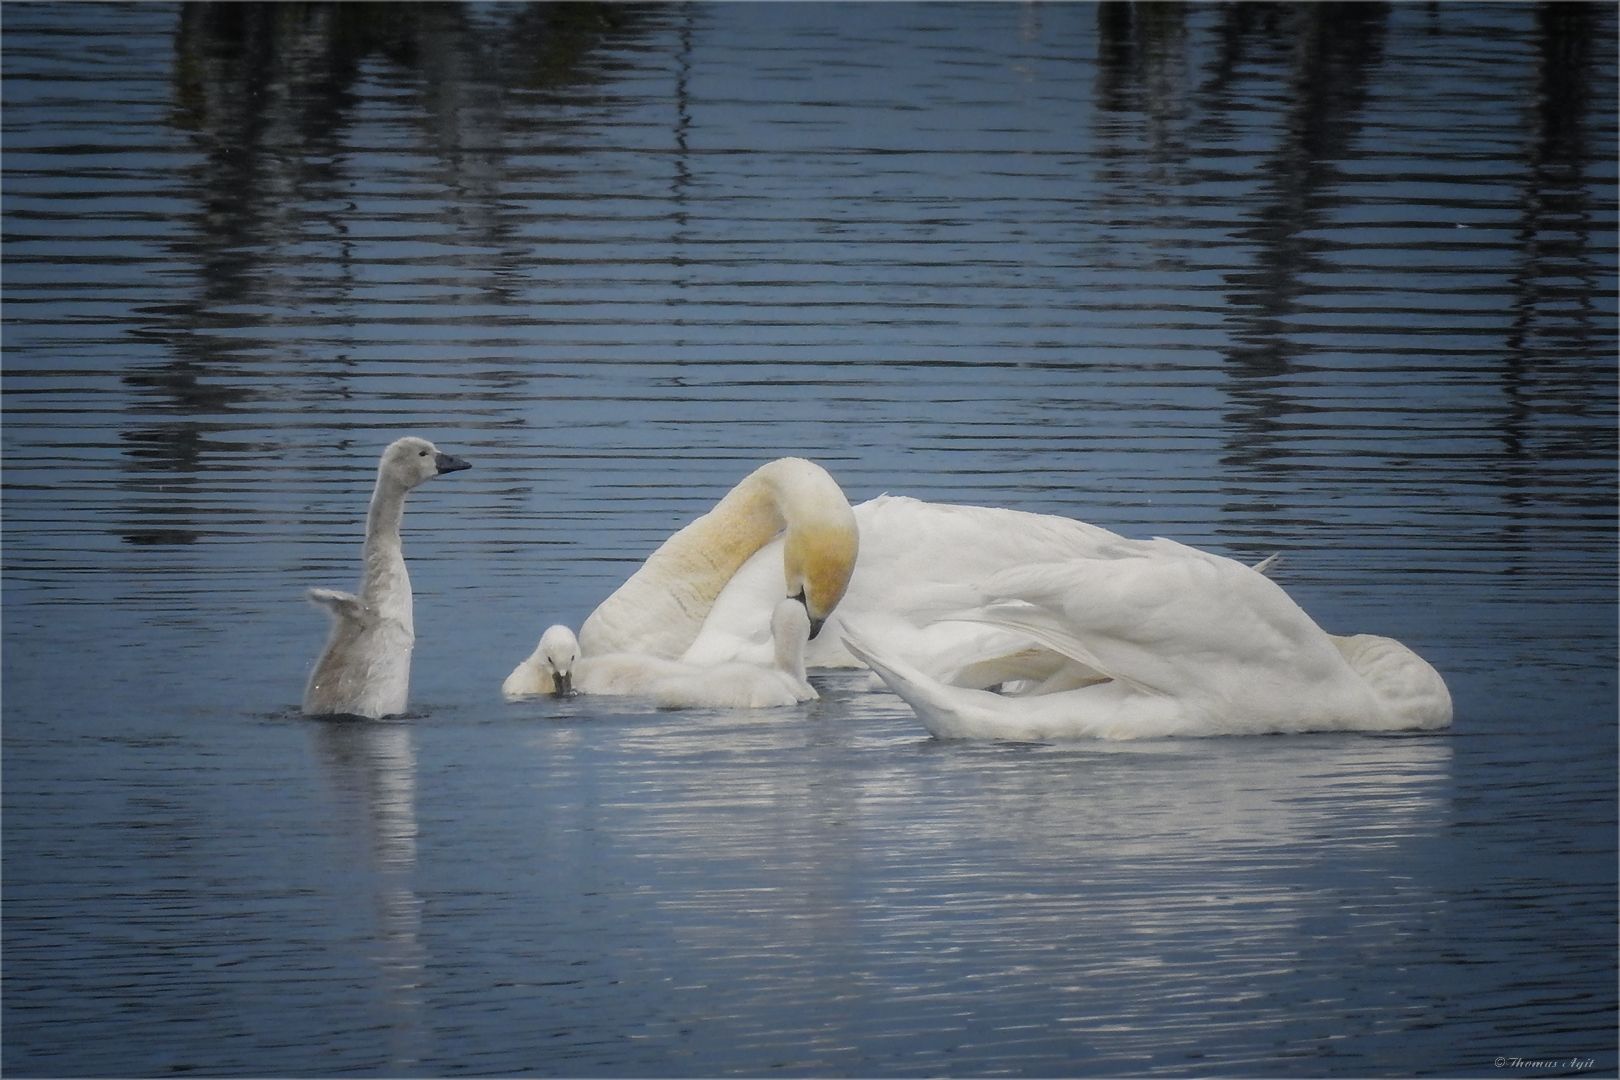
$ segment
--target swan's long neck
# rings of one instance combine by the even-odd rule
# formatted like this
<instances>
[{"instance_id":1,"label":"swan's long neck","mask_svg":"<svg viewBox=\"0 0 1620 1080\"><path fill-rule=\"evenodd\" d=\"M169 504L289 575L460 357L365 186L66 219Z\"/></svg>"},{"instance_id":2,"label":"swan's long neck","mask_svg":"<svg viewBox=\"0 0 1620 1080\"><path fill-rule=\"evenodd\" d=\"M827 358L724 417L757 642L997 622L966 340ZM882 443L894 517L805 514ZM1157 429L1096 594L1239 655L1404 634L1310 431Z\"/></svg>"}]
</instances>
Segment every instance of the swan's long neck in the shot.
<instances>
[{"instance_id":1,"label":"swan's long neck","mask_svg":"<svg viewBox=\"0 0 1620 1080\"><path fill-rule=\"evenodd\" d=\"M666 540L631 578L588 617L579 634L582 652L587 656L627 650L678 659L693 641L720 591L748 558L785 528L789 533L785 558L787 594L804 587L805 563L812 564L820 578L839 577L827 612L841 595L854 564L856 536L853 515L837 483L819 467L801 459L781 459L762 466L736 486L710 511ZM824 562L841 565L841 571L831 575L819 569ZM801 552L809 545L809 559Z\"/></svg>"},{"instance_id":2,"label":"swan's long neck","mask_svg":"<svg viewBox=\"0 0 1620 1080\"><path fill-rule=\"evenodd\" d=\"M368 512L360 596L378 617L400 621L408 631L413 628L411 587L402 551L401 531L404 503L408 488L384 475L379 475Z\"/></svg>"}]
</instances>

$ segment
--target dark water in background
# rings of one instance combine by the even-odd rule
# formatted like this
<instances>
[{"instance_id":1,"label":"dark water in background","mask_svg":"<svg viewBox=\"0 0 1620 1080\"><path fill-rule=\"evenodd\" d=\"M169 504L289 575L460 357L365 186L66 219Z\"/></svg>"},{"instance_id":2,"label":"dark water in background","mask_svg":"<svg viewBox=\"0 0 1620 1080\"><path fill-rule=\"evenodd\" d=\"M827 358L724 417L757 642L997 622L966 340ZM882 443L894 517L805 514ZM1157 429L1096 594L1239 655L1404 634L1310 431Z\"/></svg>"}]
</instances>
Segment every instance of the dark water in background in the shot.
<instances>
[{"instance_id":1,"label":"dark water in background","mask_svg":"<svg viewBox=\"0 0 1620 1080\"><path fill-rule=\"evenodd\" d=\"M1615 1071L1615 9L1608 5L1194 6L1149 5L237 6L4 4L4 1068L9 1076L664 1075L1542 1075ZM550 620L577 623L651 548L760 462L789 453L821 460L857 501L883 491L1057 513L1248 558L1283 550L1279 579L1329 630L1398 636L1445 672L1459 707L1450 733L1017 746L937 744L894 698L827 674L820 703L763 714L499 700L499 682ZM400 433L424 434L476 466L415 492L405 521L419 629L410 723L327 726L293 712L325 627L302 590L352 585L376 452Z\"/></svg>"}]
</instances>

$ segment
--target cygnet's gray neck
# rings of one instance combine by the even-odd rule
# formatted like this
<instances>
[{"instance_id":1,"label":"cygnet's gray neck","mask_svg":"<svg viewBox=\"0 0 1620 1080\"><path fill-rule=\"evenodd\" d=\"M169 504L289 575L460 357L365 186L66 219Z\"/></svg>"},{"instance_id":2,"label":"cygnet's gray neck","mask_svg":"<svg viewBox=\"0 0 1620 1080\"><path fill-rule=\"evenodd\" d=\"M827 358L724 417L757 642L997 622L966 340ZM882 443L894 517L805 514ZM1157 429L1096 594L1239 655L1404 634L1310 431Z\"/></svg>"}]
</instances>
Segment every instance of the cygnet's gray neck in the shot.
<instances>
[{"instance_id":1,"label":"cygnet's gray neck","mask_svg":"<svg viewBox=\"0 0 1620 1080\"><path fill-rule=\"evenodd\" d=\"M367 525L367 540L386 537L399 538L404 502L408 489L387 476L379 476L368 510Z\"/></svg>"},{"instance_id":2,"label":"cygnet's gray neck","mask_svg":"<svg viewBox=\"0 0 1620 1080\"><path fill-rule=\"evenodd\" d=\"M401 534L404 501L409 489L388 477L380 475L368 510L366 538L364 548L364 567L361 594L376 600L378 591L391 589L396 582L403 581L407 596L409 588L402 551Z\"/></svg>"}]
</instances>

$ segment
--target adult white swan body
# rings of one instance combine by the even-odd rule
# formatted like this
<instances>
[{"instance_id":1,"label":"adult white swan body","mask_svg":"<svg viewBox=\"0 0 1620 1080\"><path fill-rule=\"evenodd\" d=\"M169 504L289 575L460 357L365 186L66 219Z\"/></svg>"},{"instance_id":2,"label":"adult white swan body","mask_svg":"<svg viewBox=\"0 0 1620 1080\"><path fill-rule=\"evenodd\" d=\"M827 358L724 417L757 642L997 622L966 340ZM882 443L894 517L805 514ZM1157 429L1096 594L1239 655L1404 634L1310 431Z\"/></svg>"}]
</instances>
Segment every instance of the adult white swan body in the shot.
<instances>
[{"instance_id":1,"label":"adult white swan body","mask_svg":"<svg viewBox=\"0 0 1620 1080\"><path fill-rule=\"evenodd\" d=\"M1003 570L1079 557L1099 557L1134 543L1102 528L1072 519L1005 509L928 503L911 498L882 495L852 508L860 537L858 558L842 600L822 631L809 645L806 661L811 668L862 666L843 646L843 627L854 622L886 651L949 681L958 681L964 666L1029 646L1026 640L999 627L941 618L954 609L965 606L962 586L980 582ZM767 619L773 603L771 568L782 560L776 541L762 548L733 574L683 658L691 662L714 663L736 658L761 660L768 645ZM1003 681L998 672L978 673L981 686Z\"/></svg>"},{"instance_id":2,"label":"adult white swan body","mask_svg":"<svg viewBox=\"0 0 1620 1080\"><path fill-rule=\"evenodd\" d=\"M1128 542L1094 557L1018 567L989 577L977 591L979 604L952 617L1021 635L1037 654L1061 657L1060 666L1046 665L1050 681L1018 696L946 684L905 658L846 614L845 643L909 704L935 737L1022 740L1087 737L1114 739L1163 736L1442 728L1452 722L1451 698L1438 672L1401 643L1371 634L1342 639L1325 634L1276 584L1250 567L1164 539Z\"/></svg>"},{"instance_id":3,"label":"adult white swan body","mask_svg":"<svg viewBox=\"0 0 1620 1080\"><path fill-rule=\"evenodd\" d=\"M857 559L858 535L854 516L840 487L823 468L802 458L783 458L761 466L732 489L713 509L666 540L627 581L587 618L578 636L583 657L626 652L670 659L681 659L697 637L716 600L742 566L769 544L773 553L767 566L755 574L766 582L758 619L759 641L766 639L772 611L782 597L798 597L808 614L813 638L842 598Z\"/></svg>"},{"instance_id":4,"label":"adult white swan body","mask_svg":"<svg viewBox=\"0 0 1620 1080\"><path fill-rule=\"evenodd\" d=\"M774 652L769 666L737 661L701 666L643 653L617 652L582 658L573 634L563 625L549 627L533 654L515 668L502 687L508 697L542 693L564 694L573 689L591 695L646 695L665 707L716 706L750 708L785 706L819 697L805 679L804 650L812 626L804 604L794 597L780 600L772 613L771 629Z\"/></svg>"},{"instance_id":5,"label":"adult white swan body","mask_svg":"<svg viewBox=\"0 0 1620 1080\"><path fill-rule=\"evenodd\" d=\"M310 715L342 714L376 718L403 712L407 704L411 655L414 644L412 591L402 551L400 532L405 498L412 489L434 476L470 468L470 463L443 453L425 438L405 437L389 445L382 454L367 517L361 584L356 595L329 589L310 589L307 598L327 610L333 619L329 639L308 680L301 710Z\"/></svg>"}]
</instances>

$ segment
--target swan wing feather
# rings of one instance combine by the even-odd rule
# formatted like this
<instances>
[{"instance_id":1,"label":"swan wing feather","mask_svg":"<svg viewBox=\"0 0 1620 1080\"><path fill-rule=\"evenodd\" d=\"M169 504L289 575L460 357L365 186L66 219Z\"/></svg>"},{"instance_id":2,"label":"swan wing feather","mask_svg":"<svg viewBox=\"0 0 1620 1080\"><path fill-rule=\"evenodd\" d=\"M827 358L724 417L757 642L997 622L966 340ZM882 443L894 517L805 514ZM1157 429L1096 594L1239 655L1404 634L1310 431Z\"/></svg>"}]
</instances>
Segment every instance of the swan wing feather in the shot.
<instances>
[{"instance_id":1,"label":"swan wing feather","mask_svg":"<svg viewBox=\"0 0 1620 1080\"><path fill-rule=\"evenodd\" d=\"M1085 638L1071 630L1062 617L1051 611L1028 603L1009 602L990 605L977 611L962 613L959 617L967 621L976 621L1021 632L1036 642L1067 657L1104 676L1120 680L1145 693L1158 694L1166 692L1128 674L1118 662L1105 661L1087 642Z\"/></svg>"},{"instance_id":2,"label":"swan wing feather","mask_svg":"<svg viewBox=\"0 0 1620 1080\"><path fill-rule=\"evenodd\" d=\"M313 604L326 610L334 619L361 624L367 623L369 614L367 606L359 597L351 593L337 590L321 588L309 588L305 597Z\"/></svg>"}]
</instances>

